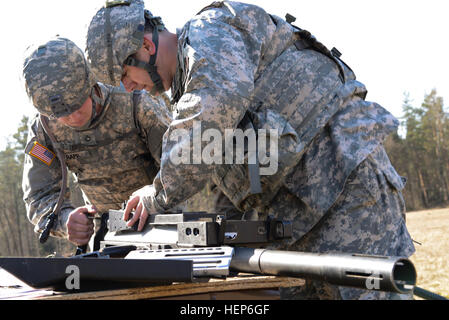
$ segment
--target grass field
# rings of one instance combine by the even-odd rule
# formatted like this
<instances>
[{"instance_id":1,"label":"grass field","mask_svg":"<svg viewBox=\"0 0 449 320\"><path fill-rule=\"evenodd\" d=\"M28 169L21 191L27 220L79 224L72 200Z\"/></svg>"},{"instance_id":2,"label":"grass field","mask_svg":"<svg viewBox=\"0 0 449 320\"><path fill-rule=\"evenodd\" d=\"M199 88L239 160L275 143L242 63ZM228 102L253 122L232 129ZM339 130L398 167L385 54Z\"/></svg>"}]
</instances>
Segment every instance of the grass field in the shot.
<instances>
[{"instance_id":1,"label":"grass field","mask_svg":"<svg viewBox=\"0 0 449 320\"><path fill-rule=\"evenodd\" d=\"M422 245L415 243L416 252L411 258L417 270L418 278L418 286L446 297L449 298L449 208L444 209L436 209L411 212L407 213L407 227L413 239Z\"/></svg>"}]
</instances>

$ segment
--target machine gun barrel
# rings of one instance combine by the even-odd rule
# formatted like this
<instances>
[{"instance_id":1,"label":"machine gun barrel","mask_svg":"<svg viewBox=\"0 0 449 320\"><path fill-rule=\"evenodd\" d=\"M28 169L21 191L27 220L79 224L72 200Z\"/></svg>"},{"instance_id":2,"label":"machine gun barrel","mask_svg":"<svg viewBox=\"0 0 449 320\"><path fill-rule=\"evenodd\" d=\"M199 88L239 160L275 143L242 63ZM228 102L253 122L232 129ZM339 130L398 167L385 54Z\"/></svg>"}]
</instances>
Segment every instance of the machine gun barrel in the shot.
<instances>
[{"instance_id":1,"label":"machine gun barrel","mask_svg":"<svg viewBox=\"0 0 449 320\"><path fill-rule=\"evenodd\" d=\"M236 271L274 275L300 277L325 281L335 285L356 287L364 289L387 291L402 293L412 293L416 282L416 272L414 266L408 259L401 257L390 257L349 254L329 254L309 253L236 247L234 256L231 262L230 268Z\"/></svg>"}]
</instances>

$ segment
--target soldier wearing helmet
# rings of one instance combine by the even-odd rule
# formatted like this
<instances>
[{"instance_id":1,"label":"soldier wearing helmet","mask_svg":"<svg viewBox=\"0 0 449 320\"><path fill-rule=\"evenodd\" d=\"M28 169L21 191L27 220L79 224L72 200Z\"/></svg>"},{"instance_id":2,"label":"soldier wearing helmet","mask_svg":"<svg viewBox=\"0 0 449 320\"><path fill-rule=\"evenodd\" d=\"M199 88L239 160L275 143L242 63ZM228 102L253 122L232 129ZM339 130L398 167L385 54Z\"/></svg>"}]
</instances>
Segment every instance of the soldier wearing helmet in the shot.
<instances>
[{"instance_id":1,"label":"soldier wearing helmet","mask_svg":"<svg viewBox=\"0 0 449 320\"><path fill-rule=\"evenodd\" d=\"M316 252L349 252L367 254L410 256L415 250L405 224L405 208L401 192L405 183L392 166L382 144L385 138L397 129L398 121L380 105L365 100L367 89L356 78L354 73L341 59L337 49L329 50L307 31L293 26L291 16L286 20L268 13L258 6L230 1L216 1L203 9L174 34L158 27L145 29L145 13L143 1L131 0L109 3L95 15L89 27L87 47L88 56L97 73L101 73L106 82L115 84L121 71L121 79L127 90L143 87L154 93L158 92L157 78L152 77L156 69L165 90L171 88L172 102L177 113L167 132L167 138L177 129L187 130L188 134L177 140L168 140L163 146L160 171L151 187L144 188L129 201L125 213L125 218L132 209L138 207L129 224L142 223L149 213L162 212L196 193L208 182L213 182L244 216L256 209L259 219L271 215L293 220L294 238L275 246L292 250ZM206 145L194 146L195 122L201 123L201 130L215 129L224 134L227 129L235 130L249 121L256 127L261 123L250 119L277 119L263 124L278 130L280 145L286 136L294 137L297 160L291 167L280 168L282 173L261 178L262 192L256 195L248 189L249 170L213 163L180 164L170 161L170 155L188 146L191 155ZM394 298L391 294L345 288L309 281L305 287L282 291L283 297L326 299L369 299Z\"/></svg>"},{"instance_id":2,"label":"soldier wearing helmet","mask_svg":"<svg viewBox=\"0 0 449 320\"><path fill-rule=\"evenodd\" d=\"M64 174L60 167L66 165L75 176L83 193L86 206L75 208L69 200L68 194L63 194L64 198L55 224L51 230L51 235L65 238L78 245L85 245L91 237L94 230L92 222L87 218L86 214L99 217L110 209L119 209L124 201L128 199L133 192L152 182L159 168L162 137L172 119L161 99L152 98L144 91L129 93L121 89L97 82L81 50L70 40L58 37L36 48L32 48L24 62L23 73L27 92L39 114L31 121L26 151L23 180L24 199L26 203L28 217L35 226L36 232L42 232L50 215L57 205L60 193L64 188L61 180ZM57 154L62 158L58 162Z\"/></svg>"},{"instance_id":3,"label":"soldier wearing helmet","mask_svg":"<svg viewBox=\"0 0 449 320\"><path fill-rule=\"evenodd\" d=\"M152 15L150 11L144 9L143 1L108 1L105 8L98 11L90 26L87 39L88 47L92 48L91 43L99 46L94 50L90 50L88 57L93 69L100 81L118 86L126 67L137 68L143 71L140 75L146 81L126 82L125 87L130 90L145 89L154 94L159 94L169 89L170 85L167 81L168 77L160 75L156 64L162 61L156 61L160 47L164 48L171 43L165 38L171 34L166 29L160 18ZM163 59L167 55L163 52L159 55L159 59ZM153 84L149 88L147 77ZM160 38L159 33L165 34ZM176 41L176 37L171 39ZM126 15L126 19L122 18Z\"/></svg>"}]
</instances>

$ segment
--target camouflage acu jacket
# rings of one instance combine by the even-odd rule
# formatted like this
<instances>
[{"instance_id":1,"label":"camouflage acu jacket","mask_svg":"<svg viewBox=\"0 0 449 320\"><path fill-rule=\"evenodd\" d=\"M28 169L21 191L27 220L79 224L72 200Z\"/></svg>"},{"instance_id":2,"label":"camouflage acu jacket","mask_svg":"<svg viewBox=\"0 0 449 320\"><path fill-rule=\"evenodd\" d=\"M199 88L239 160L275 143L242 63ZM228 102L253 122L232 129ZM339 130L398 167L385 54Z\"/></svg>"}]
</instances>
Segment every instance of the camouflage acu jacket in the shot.
<instances>
[{"instance_id":1,"label":"camouflage acu jacket","mask_svg":"<svg viewBox=\"0 0 449 320\"><path fill-rule=\"evenodd\" d=\"M109 209L119 209L121 205L136 190L152 182L159 168L162 137L171 120L171 116L168 112L162 100L152 98L144 91L129 94L119 88L115 88L98 83L102 95L100 104L104 107L87 130L80 131L67 127L55 120L49 121L49 127L58 142L53 145L44 131L38 117L31 121L26 151L23 180L24 199L26 203L28 217L32 223L36 225L36 231L42 230L47 216L55 206L61 186L61 172L60 163L55 156L55 148L62 149L68 168L76 177L86 202L95 205L100 213L105 212ZM72 209L68 193L56 227L51 235L65 237L65 225L68 215Z\"/></svg>"},{"instance_id":2,"label":"camouflage acu jacket","mask_svg":"<svg viewBox=\"0 0 449 320\"><path fill-rule=\"evenodd\" d=\"M178 31L178 70L172 86L172 95L175 103L176 117L169 129L167 137L177 129L184 129L191 133L178 140L164 140L161 169L155 184L158 189L156 203L162 208L168 209L201 189L213 176L218 164L175 164L170 161L170 155L179 152L189 145L191 154L195 153L193 144L195 120L200 122L202 131L212 128L217 129L224 135L225 129L236 129L247 110L273 110L280 114L296 131L305 148L303 156L296 166L284 179L283 184L310 207L324 214L342 191L346 180L355 167L380 145L387 135L397 128L398 122L387 110L375 103L365 101L366 91L364 85L356 80L353 72L344 64L309 48L294 44L300 39L295 28L282 19L267 13L258 6L227 1L216 2L205 8ZM218 186L228 195L236 192L243 183L243 178L236 177ZM402 181L393 168L387 170L391 182L400 190L403 186Z\"/></svg>"}]
</instances>

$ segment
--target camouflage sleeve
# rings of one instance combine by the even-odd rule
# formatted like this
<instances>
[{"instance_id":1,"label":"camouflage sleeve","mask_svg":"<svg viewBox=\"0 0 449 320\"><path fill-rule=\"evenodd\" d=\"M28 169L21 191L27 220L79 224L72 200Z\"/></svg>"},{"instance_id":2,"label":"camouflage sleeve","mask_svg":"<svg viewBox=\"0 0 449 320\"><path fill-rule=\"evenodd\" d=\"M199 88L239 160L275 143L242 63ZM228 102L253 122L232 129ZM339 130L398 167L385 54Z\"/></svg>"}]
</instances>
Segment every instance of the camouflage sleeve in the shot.
<instances>
[{"instance_id":1,"label":"camouflage sleeve","mask_svg":"<svg viewBox=\"0 0 449 320\"><path fill-rule=\"evenodd\" d=\"M23 190L28 219L35 225L35 231L41 233L45 227L47 215L51 214L58 200L61 187L61 181L62 177L60 164L51 147L46 141L47 140L44 134L37 117L29 125L27 145L25 149L25 155L22 185ZM55 227L51 230L51 235L55 237L66 238L67 234L66 223L70 212L74 209L69 200L70 195L67 189L64 202Z\"/></svg>"},{"instance_id":2,"label":"camouflage sleeve","mask_svg":"<svg viewBox=\"0 0 449 320\"><path fill-rule=\"evenodd\" d=\"M250 104L250 97L254 87L254 78L260 59L262 48L267 36L265 27L260 25L260 21L266 22L268 15L258 9L243 16L251 20L244 23L244 28L240 17L224 4L222 8L214 8L203 12L188 23L183 31L180 51L186 66L186 80L183 94L177 104L176 109L177 114L164 137L160 173L155 179L156 195L155 200L160 207L169 209L200 191L210 179L213 171L217 163L207 164L202 160L202 149L211 142L211 138L207 139L201 134L208 130L218 132L221 141L215 141L215 134L213 143L219 143L224 146L225 129L235 129L243 117ZM179 154L188 161L172 161L173 157L179 158Z\"/></svg>"},{"instance_id":3,"label":"camouflage sleeve","mask_svg":"<svg viewBox=\"0 0 449 320\"><path fill-rule=\"evenodd\" d=\"M160 98L151 96L145 91L134 92L134 98L136 117L136 123L143 135L148 148L152 156L159 165L160 161L163 135L167 130L172 120L172 115L170 112L165 100L161 96Z\"/></svg>"}]
</instances>

